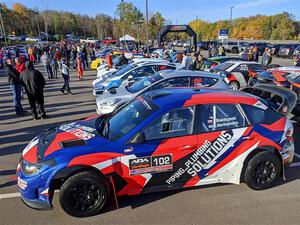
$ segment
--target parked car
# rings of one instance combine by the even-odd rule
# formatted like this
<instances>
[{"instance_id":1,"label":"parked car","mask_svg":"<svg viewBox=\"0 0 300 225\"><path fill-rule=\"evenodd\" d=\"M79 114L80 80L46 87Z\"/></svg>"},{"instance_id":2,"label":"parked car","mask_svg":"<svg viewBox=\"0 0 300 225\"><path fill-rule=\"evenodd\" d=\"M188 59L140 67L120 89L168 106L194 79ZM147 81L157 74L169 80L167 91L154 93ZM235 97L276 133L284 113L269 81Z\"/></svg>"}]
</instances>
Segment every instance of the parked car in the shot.
<instances>
[{"instance_id":1,"label":"parked car","mask_svg":"<svg viewBox=\"0 0 300 225\"><path fill-rule=\"evenodd\" d=\"M161 70L174 69L176 69L176 65L172 63L162 62L144 62L146 63L135 64L137 63L132 63L123 68L115 73L114 76L107 79L103 82L103 80L99 79L94 80L92 84L93 84L93 92L94 96L102 95L104 93L108 91L110 91L118 87L124 82L128 83L129 84L141 79L147 76L152 75L157 72Z\"/></svg>"},{"instance_id":2,"label":"parked car","mask_svg":"<svg viewBox=\"0 0 300 225\"><path fill-rule=\"evenodd\" d=\"M243 46L243 42L227 41L222 44L222 45L224 48L226 52L230 52L235 54L239 53L239 49L242 48L239 46Z\"/></svg>"},{"instance_id":3,"label":"parked car","mask_svg":"<svg viewBox=\"0 0 300 225\"><path fill-rule=\"evenodd\" d=\"M258 73L263 71L264 67L260 63L249 61L229 61L222 63L213 68L209 70L211 72L222 73L227 77L229 85L231 88L237 90L242 87L246 86L251 76Z\"/></svg>"},{"instance_id":4,"label":"parked car","mask_svg":"<svg viewBox=\"0 0 300 225\"><path fill-rule=\"evenodd\" d=\"M269 70L258 73L257 77L253 78L252 77L253 81L250 83L254 85L257 84L272 84L281 87L293 90L296 94L298 98L296 105L292 112L295 116L300 117L300 68L298 67L280 67L282 68L269 69Z\"/></svg>"},{"instance_id":5,"label":"parked car","mask_svg":"<svg viewBox=\"0 0 300 225\"><path fill-rule=\"evenodd\" d=\"M221 63L228 61L247 61L242 58L233 56L219 56L215 57L207 58L204 63L203 66L204 69L211 68L215 67L216 66Z\"/></svg>"},{"instance_id":6,"label":"parked car","mask_svg":"<svg viewBox=\"0 0 300 225\"><path fill-rule=\"evenodd\" d=\"M300 45L298 45L294 50L293 55L297 55L300 56Z\"/></svg>"},{"instance_id":7,"label":"parked car","mask_svg":"<svg viewBox=\"0 0 300 225\"><path fill-rule=\"evenodd\" d=\"M291 58L293 55L294 51L298 46L300 44L285 44L287 45L282 45L279 50L278 52L278 56L280 57L287 58Z\"/></svg>"},{"instance_id":8,"label":"parked car","mask_svg":"<svg viewBox=\"0 0 300 225\"><path fill-rule=\"evenodd\" d=\"M161 71L156 74L135 82L130 86L122 85L116 89L113 93L107 92L102 96L97 96L96 101L98 114L105 114L113 112L117 108L125 104L137 96L145 93L149 91L154 90L165 88L174 87L188 87L192 86L197 87L204 87L221 88L225 89L230 87L225 82L225 77L221 75L212 73L196 71L174 70L168 70L164 71Z\"/></svg>"},{"instance_id":9,"label":"parked car","mask_svg":"<svg viewBox=\"0 0 300 225\"><path fill-rule=\"evenodd\" d=\"M249 87L243 92L204 88L173 88L148 92L138 97L112 114L97 116L59 126L41 133L33 139L23 151L17 170L18 187L23 202L31 208L40 209L51 209L55 190L59 188L59 203L64 211L73 217L87 217L99 213L108 202L110 193L118 200L118 196L137 195L150 192L185 188L218 183L230 183L237 184L244 182L253 190L263 190L274 186L280 177L285 175L286 168L292 163L295 151L293 135L293 124L287 117L295 102L294 93L288 90ZM277 96L267 101L261 98L272 95ZM260 96L252 95L259 92Z\"/></svg>"}]
</instances>

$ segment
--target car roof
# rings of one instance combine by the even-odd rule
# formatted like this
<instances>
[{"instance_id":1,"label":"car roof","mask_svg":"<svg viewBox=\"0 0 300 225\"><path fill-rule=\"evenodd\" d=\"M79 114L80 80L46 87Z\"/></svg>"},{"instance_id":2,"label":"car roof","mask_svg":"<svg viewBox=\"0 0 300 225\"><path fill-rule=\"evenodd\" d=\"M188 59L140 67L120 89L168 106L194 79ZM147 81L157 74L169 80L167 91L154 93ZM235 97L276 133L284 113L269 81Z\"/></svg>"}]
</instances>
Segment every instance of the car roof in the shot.
<instances>
[{"instance_id":1,"label":"car roof","mask_svg":"<svg viewBox=\"0 0 300 225\"><path fill-rule=\"evenodd\" d=\"M260 64L260 63L252 61L225 61L227 62L223 62L226 63L241 64L241 63L246 64Z\"/></svg>"},{"instance_id":2,"label":"car roof","mask_svg":"<svg viewBox=\"0 0 300 225\"><path fill-rule=\"evenodd\" d=\"M224 89L205 88L203 87L199 88L183 87L178 88L168 88L147 92L145 95L152 99L153 102L162 108L166 107L175 106L179 106L178 108L185 106L190 106L200 104L240 104L255 105L259 100L254 95L248 94L244 92L232 90Z\"/></svg>"},{"instance_id":3,"label":"car roof","mask_svg":"<svg viewBox=\"0 0 300 225\"><path fill-rule=\"evenodd\" d=\"M224 76L219 74L207 72L205 71L200 71L182 70L163 70L158 72L158 74L162 76L165 80L165 78L169 78L183 76L199 76L215 78L222 79L224 78Z\"/></svg>"},{"instance_id":4,"label":"car roof","mask_svg":"<svg viewBox=\"0 0 300 225\"><path fill-rule=\"evenodd\" d=\"M173 63L171 63L167 61L158 62L154 61L155 62L149 61L147 61L143 63L133 63L135 64L139 67L150 65L163 65L176 67L177 66Z\"/></svg>"}]
</instances>

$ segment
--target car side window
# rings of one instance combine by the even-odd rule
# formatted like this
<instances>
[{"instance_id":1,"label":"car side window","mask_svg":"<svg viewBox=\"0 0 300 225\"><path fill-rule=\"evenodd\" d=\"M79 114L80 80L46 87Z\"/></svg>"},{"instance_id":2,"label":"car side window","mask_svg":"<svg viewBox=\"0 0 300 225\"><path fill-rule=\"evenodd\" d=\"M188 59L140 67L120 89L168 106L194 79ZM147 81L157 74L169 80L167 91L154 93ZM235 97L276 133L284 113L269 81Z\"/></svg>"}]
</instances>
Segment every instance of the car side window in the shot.
<instances>
[{"instance_id":1,"label":"car side window","mask_svg":"<svg viewBox=\"0 0 300 225\"><path fill-rule=\"evenodd\" d=\"M183 108L172 110L164 114L157 119L150 125L144 130L145 138L148 141L157 139L161 139L175 137L180 136L191 135L193 132L193 128L195 111L195 107L187 107Z\"/></svg>"},{"instance_id":2,"label":"car side window","mask_svg":"<svg viewBox=\"0 0 300 225\"><path fill-rule=\"evenodd\" d=\"M240 64L240 65L236 67L233 71L234 72L248 72L248 65L246 64Z\"/></svg>"},{"instance_id":3,"label":"car side window","mask_svg":"<svg viewBox=\"0 0 300 225\"><path fill-rule=\"evenodd\" d=\"M191 86L196 86L196 87L200 86L201 87L209 87L213 85L217 82L217 79L213 78L205 77L191 77Z\"/></svg>"},{"instance_id":4,"label":"car side window","mask_svg":"<svg viewBox=\"0 0 300 225\"><path fill-rule=\"evenodd\" d=\"M255 125L256 124L262 124L265 119L265 112L264 110L253 106L247 105L241 105L243 109L251 124Z\"/></svg>"},{"instance_id":5,"label":"car side window","mask_svg":"<svg viewBox=\"0 0 300 225\"><path fill-rule=\"evenodd\" d=\"M155 72L152 67L153 66L143 66L145 67L141 67L134 70L129 73L127 77L130 75L132 75L134 77L142 77L146 76L150 74L154 74Z\"/></svg>"},{"instance_id":6,"label":"car side window","mask_svg":"<svg viewBox=\"0 0 300 225\"><path fill-rule=\"evenodd\" d=\"M208 132L222 130L233 129L247 126L248 125L246 119L242 114L237 105L229 104L210 104L206 105L202 105L202 122L201 126L202 132Z\"/></svg>"},{"instance_id":7,"label":"car side window","mask_svg":"<svg viewBox=\"0 0 300 225\"><path fill-rule=\"evenodd\" d=\"M184 87L189 86L190 81L189 77L175 77L163 81L157 84L152 87L152 90L165 88L170 87Z\"/></svg>"}]
</instances>

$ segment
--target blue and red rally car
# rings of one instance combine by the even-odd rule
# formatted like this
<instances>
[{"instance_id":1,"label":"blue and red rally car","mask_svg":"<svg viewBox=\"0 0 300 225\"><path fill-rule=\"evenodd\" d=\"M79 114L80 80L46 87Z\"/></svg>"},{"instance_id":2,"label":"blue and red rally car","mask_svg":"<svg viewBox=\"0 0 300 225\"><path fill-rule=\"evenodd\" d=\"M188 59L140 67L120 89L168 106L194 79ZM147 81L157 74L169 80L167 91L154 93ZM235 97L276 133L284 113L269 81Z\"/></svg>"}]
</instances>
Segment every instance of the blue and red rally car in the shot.
<instances>
[{"instance_id":1,"label":"blue and red rally car","mask_svg":"<svg viewBox=\"0 0 300 225\"><path fill-rule=\"evenodd\" d=\"M294 154L293 127L291 121L285 117L292 109L296 101L295 93L279 87L260 86L258 87L248 87L242 91L208 89L204 88L181 88L157 90L140 96L111 114L91 118L63 125L57 128L48 130L34 138L24 150L17 171L19 189L24 203L32 208L45 209L52 207L52 200L55 189L60 189L59 196L60 203L65 212L76 217L90 216L99 212L107 202L111 191L116 197L123 195L135 195L149 192L190 187L215 183L236 183L244 182L251 188L259 190L271 187L280 176L284 176L284 168L292 162Z\"/></svg>"}]
</instances>

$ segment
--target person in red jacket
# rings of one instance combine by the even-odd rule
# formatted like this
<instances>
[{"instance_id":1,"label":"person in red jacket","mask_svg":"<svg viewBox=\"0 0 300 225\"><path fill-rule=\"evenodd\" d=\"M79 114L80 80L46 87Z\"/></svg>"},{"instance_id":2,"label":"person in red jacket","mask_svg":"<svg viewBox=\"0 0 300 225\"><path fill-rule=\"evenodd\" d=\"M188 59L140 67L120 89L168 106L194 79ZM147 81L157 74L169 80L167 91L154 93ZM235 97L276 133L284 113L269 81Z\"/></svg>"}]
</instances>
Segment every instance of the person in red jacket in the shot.
<instances>
[{"instance_id":1,"label":"person in red jacket","mask_svg":"<svg viewBox=\"0 0 300 225\"><path fill-rule=\"evenodd\" d=\"M112 54L113 53L109 53L108 55L107 53L106 59L106 63L109 69L113 67Z\"/></svg>"},{"instance_id":2,"label":"person in red jacket","mask_svg":"<svg viewBox=\"0 0 300 225\"><path fill-rule=\"evenodd\" d=\"M23 61L19 58L15 58L15 68L20 74L26 69L25 66L25 62L21 62Z\"/></svg>"},{"instance_id":3,"label":"person in red jacket","mask_svg":"<svg viewBox=\"0 0 300 225\"><path fill-rule=\"evenodd\" d=\"M83 73L82 61L80 55L78 55L77 58L77 64L78 76L79 80L82 80L83 78L82 79Z\"/></svg>"}]
</instances>

